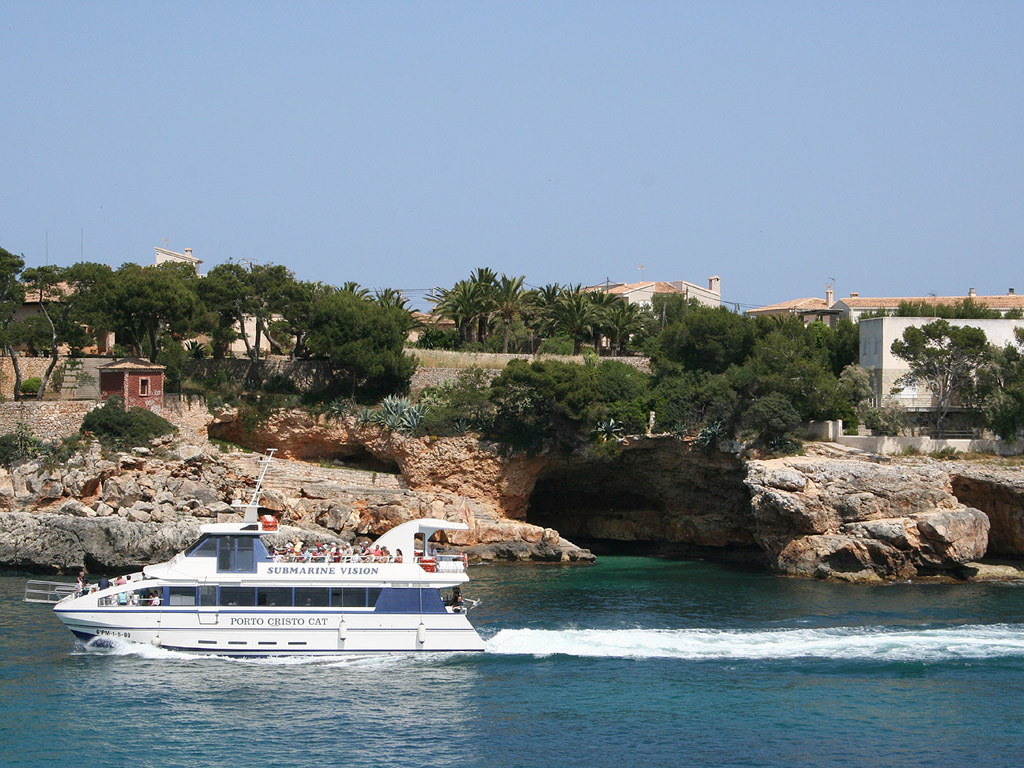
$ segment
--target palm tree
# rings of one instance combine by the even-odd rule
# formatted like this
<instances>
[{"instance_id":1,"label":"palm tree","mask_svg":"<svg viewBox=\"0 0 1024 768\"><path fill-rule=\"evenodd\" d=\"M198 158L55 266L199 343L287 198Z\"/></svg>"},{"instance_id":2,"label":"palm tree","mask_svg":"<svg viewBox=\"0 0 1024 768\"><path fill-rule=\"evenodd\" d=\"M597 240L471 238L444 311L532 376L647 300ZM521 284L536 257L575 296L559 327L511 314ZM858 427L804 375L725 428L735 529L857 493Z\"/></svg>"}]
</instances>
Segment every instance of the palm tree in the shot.
<instances>
[{"instance_id":1,"label":"palm tree","mask_svg":"<svg viewBox=\"0 0 1024 768\"><path fill-rule=\"evenodd\" d=\"M374 293L374 299L379 306L386 308L393 308L408 309L408 299L405 298L400 291L392 288L384 288L382 289L376 289Z\"/></svg>"},{"instance_id":2,"label":"palm tree","mask_svg":"<svg viewBox=\"0 0 1024 768\"><path fill-rule=\"evenodd\" d=\"M574 344L573 355L580 354L584 338L591 333L597 319L597 310L587 294L577 284L571 292L567 291L561 296L552 309L552 316L555 328L564 332L573 338Z\"/></svg>"},{"instance_id":3,"label":"palm tree","mask_svg":"<svg viewBox=\"0 0 1024 768\"><path fill-rule=\"evenodd\" d=\"M470 282L477 286L480 305L477 320L478 325L477 338L481 343L486 342L490 329L490 320L495 308L495 296L497 276L492 269L485 267L479 267L470 275Z\"/></svg>"},{"instance_id":4,"label":"palm tree","mask_svg":"<svg viewBox=\"0 0 1024 768\"><path fill-rule=\"evenodd\" d=\"M554 307L565 289L557 283L551 283L529 292L529 299L532 310L531 314L532 322L531 328L541 339L553 335L553 313Z\"/></svg>"},{"instance_id":5,"label":"palm tree","mask_svg":"<svg viewBox=\"0 0 1024 768\"><path fill-rule=\"evenodd\" d=\"M608 318L608 324L609 334L613 350L619 355L625 355L626 347L632 335L642 330L641 315L642 311L639 305L631 304L626 301L621 301L612 306Z\"/></svg>"},{"instance_id":6,"label":"palm tree","mask_svg":"<svg viewBox=\"0 0 1024 768\"><path fill-rule=\"evenodd\" d=\"M341 286L340 291L350 293L361 299L370 299L370 291L362 287L356 281L347 281Z\"/></svg>"},{"instance_id":7,"label":"palm tree","mask_svg":"<svg viewBox=\"0 0 1024 768\"><path fill-rule=\"evenodd\" d=\"M483 304L481 290L478 284L465 280L460 280L450 289L442 290L436 301L436 311L442 316L455 322L460 343L465 343L473 340L478 318L483 310Z\"/></svg>"},{"instance_id":8,"label":"palm tree","mask_svg":"<svg viewBox=\"0 0 1024 768\"><path fill-rule=\"evenodd\" d=\"M592 291L587 294L595 308L596 316L594 330L595 337L594 341L595 351L599 352L603 336L610 335L610 326L609 317L614 305L624 303L620 296L600 291Z\"/></svg>"},{"instance_id":9,"label":"palm tree","mask_svg":"<svg viewBox=\"0 0 1024 768\"><path fill-rule=\"evenodd\" d=\"M529 300L528 296L523 290L524 276L510 278L503 273L494 291L494 311L502 320L504 327L503 353L508 354L511 323L514 318L522 314Z\"/></svg>"}]
</instances>

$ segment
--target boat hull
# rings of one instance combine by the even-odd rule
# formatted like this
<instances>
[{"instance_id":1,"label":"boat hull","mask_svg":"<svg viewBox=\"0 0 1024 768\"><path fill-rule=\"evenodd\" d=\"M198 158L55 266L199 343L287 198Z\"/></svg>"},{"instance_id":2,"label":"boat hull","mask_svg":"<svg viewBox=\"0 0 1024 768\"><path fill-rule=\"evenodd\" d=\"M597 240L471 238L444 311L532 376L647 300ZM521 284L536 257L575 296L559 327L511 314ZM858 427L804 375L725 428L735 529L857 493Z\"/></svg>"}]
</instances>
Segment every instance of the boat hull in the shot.
<instances>
[{"instance_id":1,"label":"boat hull","mask_svg":"<svg viewBox=\"0 0 1024 768\"><path fill-rule=\"evenodd\" d=\"M239 656L304 655L331 655L377 652L466 652L484 650L484 642L462 613L423 614L382 614L374 612L236 610L232 611L161 608L102 608L78 610L57 608L54 612L81 642L149 644L171 650L196 653Z\"/></svg>"}]
</instances>

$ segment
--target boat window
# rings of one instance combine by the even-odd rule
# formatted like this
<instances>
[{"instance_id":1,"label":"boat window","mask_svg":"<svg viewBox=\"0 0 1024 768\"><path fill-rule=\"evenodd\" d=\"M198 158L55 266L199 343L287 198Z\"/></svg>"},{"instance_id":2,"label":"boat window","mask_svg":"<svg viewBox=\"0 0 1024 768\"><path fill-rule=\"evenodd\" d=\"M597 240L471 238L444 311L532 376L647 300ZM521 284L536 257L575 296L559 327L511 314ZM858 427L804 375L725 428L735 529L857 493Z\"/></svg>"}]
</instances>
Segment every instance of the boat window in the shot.
<instances>
[{"instance_id":1,"label":"boat window","mask_svg":"<svg viewBox=\"0 0 1024 768\"><path fill-rule=\"evenodd\" d=\"M346 588L341 590L342 594L341 605L344 607L366 607L366 592L365 588Z\"/></svg>"},{"instance_id":2,"label":"boat window","mask_svg":"<svg viewBox=\"0 0 1024 768\"><path fill-rule=\"evenodd\" d=\"M234 537L220 537L218 540L218 571L235 571L235 556Z\"/></svg>"},{"instance_id":3,"label":"boat window","mask_svg":"<svg viewBox=\"0 0 1024 768\"><path fill-rule=\"evenodd\" d=\"M220 589L220 604L226 606L256 606L256 589L253 587L226 587L222 586Z\"/></svg>"},{"instance_id":4,"label":"boat window","mask_svg":"<svg viewBox=\"0 0 1024 768\"><path fill-rule=\"evenodd\" d=\"M217 585L203 585L199 587L199 597L201 606L214 606L218 604Z\"/></svg>"},{"instance_id":5,"label":"boat window","mask_svg":"<svg viewBox=\"0 0 1024 768\"><path fill-rule=\"evenodd\" d=\"M375 604L376 610L385 613L445 613L445 606L438 589L426 588L385 588Z\"/></svg>"},{"instance_id":6,"label":"boat window","mask_svg":"<svg viewBox=\"0 0 1024 768\"><path fill-rule=\"evenodd\" d=\"M257 605L262 606L292 606L292 589L285 587L259 587L257 597Z\"/></svg>"},{"instance_id":7,"label":"boat window","mask_svg":"<svg viewBox=\"0 0 1024 768\"><path fill-rule=\"evenodd\" d=\"M359 608L372 607L376 602L381 590L377 588L349 587L342 588L336 587L331 589L331 607Z\"/></svg>"},{"instance_id":8,"label":"boat window","mask_svg":"<svg viewBox=\"0 0 1024 768\"><path fill-rule=\"evenodd\" d=\"M265 546L253 536L219 536L218 541L218 572L243 572L250 573L254 572L258 553L260 561L267 558Z\"/></svg>"},{"instance_id":9,"label":"boat window","mask_svg":"<svg viewBox=\"0 0 1024 768\"><path fill-rule=\"evenodd\" d=\"M246 536L248 537L239 537L237 544L237 551L236 570L250 572L255 570L254 547L255 538Z\"/></svg>"},{"instance_id":10,"label":"boat window","mask_svg":"<svg viewBox=\"0 0 1024 768\"><path fill-rule=\"evenodd\" d=\"M177 587L171 586L169 588L168 605L173 606L192 606L196 605L196 587Z\"/></svg>"},{"instance_id":11,"label":"boat window","mask_svg":"<svg viewBox=\"0 0 1024 768\"><path fill-rule=\"evenodd\" d=\"M212 557L217 555L217 538L205 535L185 553L187 557Z\"/></svg>"},{"instance_id":12,"label":"boat window","mask_svg":"<svg viewBox=\"0 0 1024 768\"><path fill-rule=\"evenodd\" d=\"M295 590L294 603L296 607L325 607L330 605L330 590L326 588L298 587Z\"/></svg>"}]
</instances>

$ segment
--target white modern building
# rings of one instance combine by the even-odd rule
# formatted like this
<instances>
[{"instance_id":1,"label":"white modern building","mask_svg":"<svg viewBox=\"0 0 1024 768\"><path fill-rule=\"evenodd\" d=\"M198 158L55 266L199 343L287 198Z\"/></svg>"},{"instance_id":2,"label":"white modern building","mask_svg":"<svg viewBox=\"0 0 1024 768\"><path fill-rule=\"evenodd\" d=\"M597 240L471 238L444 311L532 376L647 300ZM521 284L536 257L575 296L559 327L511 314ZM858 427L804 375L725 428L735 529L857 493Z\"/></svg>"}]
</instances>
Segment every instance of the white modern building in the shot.
<instances>
[{"instance_id":1,"label":"white modern building","mask_svg":"<svg viewBox=\"0 0 1024 768\"><path fill-rule=\"evenodd\" d=\"M898 402L910 410L925 410L934 406L934 400L930 392L924 385L903 387L898 393L892 393L899 379L909 372L908 363L893 354L892 343L901 338L908 327L920 327L936 320L931 317L875 317L863 319L859 321L860 343L859 363L869 372L875 402L879 404L891 401ZM947 319L950 325L956 327L974 327L983 330L990 344L1001 347L1015 342L1014 330L1024 327L1024 320L1010 319Z\"/></svg>"}]
</instances>

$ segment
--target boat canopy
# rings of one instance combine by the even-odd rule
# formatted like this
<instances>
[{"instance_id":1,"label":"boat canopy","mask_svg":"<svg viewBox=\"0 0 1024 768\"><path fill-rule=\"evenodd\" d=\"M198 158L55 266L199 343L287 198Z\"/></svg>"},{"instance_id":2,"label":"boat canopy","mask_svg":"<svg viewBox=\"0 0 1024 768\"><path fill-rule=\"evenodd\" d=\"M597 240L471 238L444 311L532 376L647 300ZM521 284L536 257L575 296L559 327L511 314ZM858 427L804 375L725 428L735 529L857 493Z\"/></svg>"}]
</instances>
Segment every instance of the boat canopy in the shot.
<instances>
[{"instance_id":1,"label":"boat canopy","mask_svg":"<svg viewBox=\"0 0 1024 768\"><path fill-rule=\"evenodd\" d=\"M393 553L401 549L406 557L411 557L415 548L415 536L422 534L424 546L433 534L440 530L468 530L469 526L464 523L453 522L432 518L425 518L409 521L399 525L382 535L376 540L375 545L386 547Z\"/></svg>"}]
</instances>

